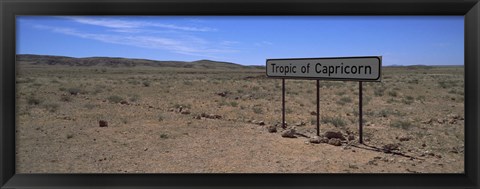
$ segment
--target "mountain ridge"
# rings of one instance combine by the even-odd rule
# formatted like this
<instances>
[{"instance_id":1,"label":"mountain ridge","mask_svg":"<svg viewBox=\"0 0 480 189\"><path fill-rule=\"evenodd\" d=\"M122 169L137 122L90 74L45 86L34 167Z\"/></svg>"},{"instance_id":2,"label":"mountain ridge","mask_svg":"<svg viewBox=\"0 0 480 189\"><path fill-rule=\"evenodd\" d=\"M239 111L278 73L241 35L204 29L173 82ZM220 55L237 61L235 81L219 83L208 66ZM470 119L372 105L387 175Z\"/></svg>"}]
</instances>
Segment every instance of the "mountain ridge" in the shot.
<instances>
[{"instance_id":1,"label":"mountain ridge","mask_svg":"<svg viewBox=\"0 0 480 189\"><path fill-rule=\"evenodd\" d=\"M254 68L258 68L258 66L246 66L234 63L228 62L209 60L205 59L188 62L189 61L166 61L143 59L132 58L112 57L88 57L80 58L64 56L48 55L26 54L16 54L16 61L21 64L42 65L55 65L87 67L97 66L114 67L132 67L141 66L164 67L189 68L219 69L231 69Z\"/></svg>"}]
</instances>

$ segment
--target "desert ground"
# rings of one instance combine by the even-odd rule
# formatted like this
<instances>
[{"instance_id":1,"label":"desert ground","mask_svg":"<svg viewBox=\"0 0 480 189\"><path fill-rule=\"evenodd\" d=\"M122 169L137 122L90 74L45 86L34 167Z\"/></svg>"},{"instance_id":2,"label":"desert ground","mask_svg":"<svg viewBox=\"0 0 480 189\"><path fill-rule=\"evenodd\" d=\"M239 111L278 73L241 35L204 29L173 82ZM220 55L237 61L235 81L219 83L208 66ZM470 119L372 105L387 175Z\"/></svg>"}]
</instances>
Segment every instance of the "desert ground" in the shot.
<instances>
[{"instance_id":1,"label":"desert ground","mask_svg":"<svg viewBox=\"0 0 480 189\"><path fill-rule=\"evenodd\" d=\"M358 82L348 81L320 81L320 138L312 139L316 134L316 80L286 80L286 130L281 128L281 80L266 77L264 68L193 67L111 66L98 65L84 66L36 64L31 62L17 62L17 84L16 173L464 173L464 66L429 67L423 66L383 67L381 82L364 82L363 89L364 144L358 144ZM284 137L292 128L296 131L289 137ZM343 136L330 136L334 132Z\"/></svg>"}]
</instances>

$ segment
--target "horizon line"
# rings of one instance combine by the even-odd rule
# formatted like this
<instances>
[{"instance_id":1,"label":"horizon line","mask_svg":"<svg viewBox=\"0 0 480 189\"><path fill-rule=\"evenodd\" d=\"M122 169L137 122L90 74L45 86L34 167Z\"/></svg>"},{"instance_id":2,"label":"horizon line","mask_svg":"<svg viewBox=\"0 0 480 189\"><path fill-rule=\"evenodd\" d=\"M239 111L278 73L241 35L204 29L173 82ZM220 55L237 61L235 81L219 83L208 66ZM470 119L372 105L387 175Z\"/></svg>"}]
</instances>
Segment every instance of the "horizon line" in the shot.
<instances>
[{"instance_id":1,"label":"horizon line","mask_svg":"<svg viewBox=\"0 0 480 189\"><path fill-rule=\"evenodd\" d=\"M88 58L110 58L115 59L113 58L128 59L136 59L141 60L156 61L160 62L161 61L165 61L186 62L194 62L206 60L207 61L220 62L231 63L243 66L265 66L265 64L259 64L261 65L253 64L244 64L228 61L218 60L204 59L200 59L192 61L178 60L167 60L151 59L147 58L127 57L106 56L91 56L79 57L62 55L58 55L38 54L32 54L28 53L26 54L16 54L16 56L19 55L24 55L45 56L62 57L71 58L75 58L79 59ZM464 66L464 64L453 64L437 65L417 64L412 64L406 65L398 64L386 65L382 64L382 67L391 67L412 66L429 66L433 67L450 66ZM267 60L268 58L264 59Z\"/></svg>"}]
</instances>

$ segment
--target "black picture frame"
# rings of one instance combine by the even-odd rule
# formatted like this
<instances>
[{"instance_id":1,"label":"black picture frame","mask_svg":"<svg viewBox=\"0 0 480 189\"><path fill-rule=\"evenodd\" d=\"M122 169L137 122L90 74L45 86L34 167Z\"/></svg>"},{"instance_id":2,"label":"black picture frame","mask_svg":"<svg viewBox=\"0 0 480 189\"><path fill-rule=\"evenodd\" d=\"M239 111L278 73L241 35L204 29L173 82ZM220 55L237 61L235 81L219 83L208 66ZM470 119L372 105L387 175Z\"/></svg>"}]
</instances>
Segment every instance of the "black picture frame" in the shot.
<instances>
[{"instance_id":1,"label":"black picture frame","mask_svg":"<svg viewBox=\"0 0 480 189\"><path fill-rule=\"evenodd\" d=\"M0 105L0 188L168 188L333 188L479 188L479 115L478 111L479 101L478 88L479 84L480 6L477 0L350 0L184 0L107 0L103 1L85 0L70 0L66 1L52 0L0 0L1 37L0 52ZM15 174L15 27L15 19L16 15L464 15L465 23L465 174L460 174Z\"/></svg>"}]
</instances>

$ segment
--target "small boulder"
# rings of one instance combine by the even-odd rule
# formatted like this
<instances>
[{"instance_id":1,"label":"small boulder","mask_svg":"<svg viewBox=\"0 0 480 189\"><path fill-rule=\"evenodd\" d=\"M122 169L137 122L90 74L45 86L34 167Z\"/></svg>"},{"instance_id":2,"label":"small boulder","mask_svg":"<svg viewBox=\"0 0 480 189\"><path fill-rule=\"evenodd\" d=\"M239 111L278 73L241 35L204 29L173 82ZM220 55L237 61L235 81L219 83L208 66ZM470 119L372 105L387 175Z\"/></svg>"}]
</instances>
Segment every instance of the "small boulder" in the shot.
<instances>
[{"instance_id":1,"label":"small boulder","mask_svg":"<svg viewBox=\"0 0 480 189\"><path fill-rule=\"evenodd\" d=\"M316 111L311 111L310 114L313 115L317 115Z\"/></svg>"},{"instance_id":2,"label":"small boulder","mask_svg":"<svg viewBox=\"0 0 480 189\"><path fill-rule=\"evenodd\" d=\"M186 115L192 113L190 111L185 109L186 110L181 111L181 114L185 114Z\"/></svg>"},{"instance_id":3,"label":"small boulder","mask_svg":"<svg viewBox=\"0 0 480 189\"><path fill-rule=\"evenodd\" d=\"M340 132L327 131L324 136L328 138L329 139L335 138L336 139L345 140L345 139L342 133Z\"/></svg>"},{"instance_id":4,"label":"small boulder","mask_svg":"<svg viewBox=\"0 0 480 189\"><path fill-rule=\"evenodd\" d=\"M99 127L108 127L108 122L103 120L100 120L99 123Z\"/></svg>"},{"instance_id":5,"label":"small boulder","mask_svg":"<svg viewBox=\"0 0 480 189\"><path fill-rule=\"evenodd\" d=\"M126 100L122 100L120 103L120 104L125 105L129 105L129 104Z\"/></svg>"},{"instance_id":6,"label":"small boulder","mask_svg":"<svg viewBox=\"0 0 480 189\"><path fill-rule=\"evenodd\" d=\"M273 133L277 132L276 126L270 125L268 127L267 125L267 130L269 133Z\"/></svg>"},{"instance_id":7,"label":"small boulder","mask_svg":"<svg viewBox=\"0 0 480 189\"><path fill-rule=\"evenodd\" d=\"M341 140L337 138L331 138L330 140L329 138L328 144L336 146L341 146Z\"/></svg>"},{"instance_id":8,"label":"small boulder","mask_svg":"<svg viewBox=\"0 0 480 189\"><path fill-rule=\"evenodd\" d=\"M349 136L348 134L348 139L349 141L353 141L355 138L356 137L352 134L350 134Z\"/></svg>"},{"instance_id":9,"label":"small boulder","mask_svg":"<svg viewBox=\"0 0 480 189\"><path fill-rule=\"evenodd\" d=\"M282 132L281 135L282 137L289 138L296 138L295 135L296 132L294 128L290 128L292 129L287 129Z\"/></svg>"},{"instance_id":10,"label":"small boulder","mask_svg":"<svg viewBox=\"0 0 480 189\"><path fill-rule=\"evenodd\" d=\"M309 142L312 143L317 144L321 143L321 140L322 138L318 136L315 136L311 138L310 137Z\"/></svg>"},{"instance_id":11,"label":"small boulder","mask_svg":"<svg viewBox=\"0 0 480 189\"><path fill-rule=\"evenodd\" d=\"M264 126L265 125L264 121L259 121L257 124L261 126Z\"/></svg>"},{"instance_id":12,"label":"small boulder","mask_svg":"<svg viewBox=\"0 0 480 189\"><path fill-rule=\"evenodd\" d=\"M192 118L196 119L201 119L201 116L199 115L197 115Z\"/></svg>"}]
</instances>

